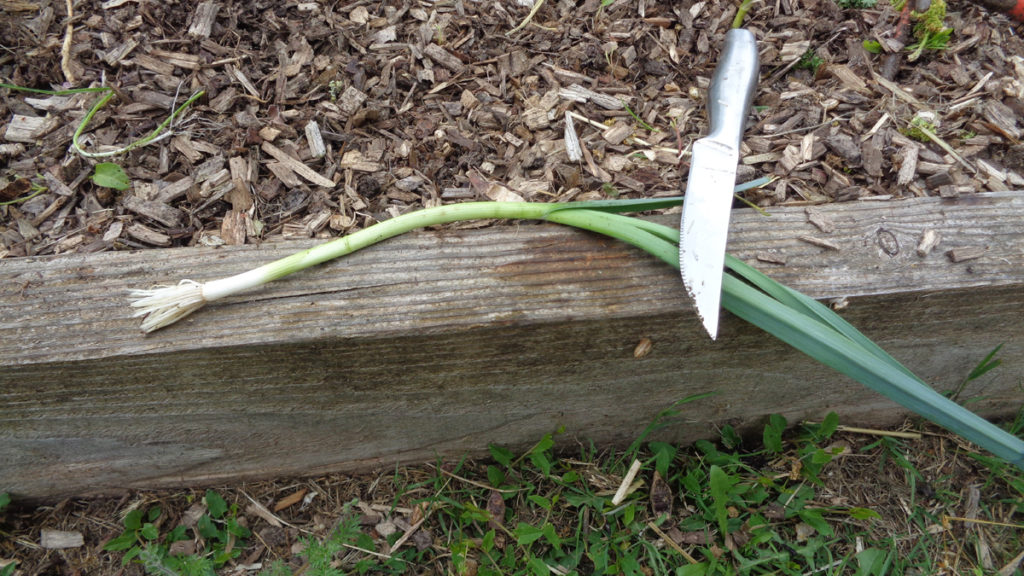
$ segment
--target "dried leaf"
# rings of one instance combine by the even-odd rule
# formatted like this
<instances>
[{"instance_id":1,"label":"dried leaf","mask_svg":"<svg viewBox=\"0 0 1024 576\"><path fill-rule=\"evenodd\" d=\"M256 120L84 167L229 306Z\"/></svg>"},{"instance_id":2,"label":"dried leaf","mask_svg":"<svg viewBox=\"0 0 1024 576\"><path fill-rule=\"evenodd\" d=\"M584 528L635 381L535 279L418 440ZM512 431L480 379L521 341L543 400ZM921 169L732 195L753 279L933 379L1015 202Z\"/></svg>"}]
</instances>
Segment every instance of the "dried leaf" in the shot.
<instances>
[{"instance_id":1,"label":"dried leaf","mask_svg":"<svg viewBox=\"0 0 1024 576\"><path fill-rule=\"evenodd\" d=\"M489 526L498 530L502 529L506 508L502 493L496 490L491 490L486 507L490 515Z\"/></svg>"},{"instance_id":2,"label":"dried leaf","mask_svg":"<svg viewBox=\"0 0 1024 576\"><path fill-rule=\"evenodd\" d=\"M664 481L659 473L656 470L653 475L652 483L650 491L650 504L652 514L656 517L666 516L671 516L673 508L673 493L667 482Z\"/></svg>"}]
</instances>

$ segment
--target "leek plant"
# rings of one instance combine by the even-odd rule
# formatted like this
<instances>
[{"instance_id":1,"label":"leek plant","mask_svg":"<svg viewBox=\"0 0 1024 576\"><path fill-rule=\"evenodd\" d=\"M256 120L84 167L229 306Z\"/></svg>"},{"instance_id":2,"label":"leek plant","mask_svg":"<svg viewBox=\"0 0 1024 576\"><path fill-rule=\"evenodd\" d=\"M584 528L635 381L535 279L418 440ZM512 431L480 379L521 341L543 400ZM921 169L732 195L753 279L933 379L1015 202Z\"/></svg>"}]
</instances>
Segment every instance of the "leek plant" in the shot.
<instances>
[{"instance_id":1,"label":"leek plant","mask_svg":"<svg viewBox=\"0 0 1024 576\"><path fill-rule=\"evenodd\" d=\"M734 257L727 256L722 286L722 307L816 360L856 380L926 418L976 444L1024 470L1024 442L940 394L826 306L775 281ZM563 203L474 202L430 208L401 215L348 235L234 276L201 284L187 279L177 285L131 291L136 317L143 317L142 329L147 333L172 324L211 302L252 288L418 228L471 219L527 219L548 221L600 233L634 245L674 267L679 268L679 230L641 219L624 216L620 212L637 212L682 204L682 198L634 199Z\"/></svg>"}]
</instances>

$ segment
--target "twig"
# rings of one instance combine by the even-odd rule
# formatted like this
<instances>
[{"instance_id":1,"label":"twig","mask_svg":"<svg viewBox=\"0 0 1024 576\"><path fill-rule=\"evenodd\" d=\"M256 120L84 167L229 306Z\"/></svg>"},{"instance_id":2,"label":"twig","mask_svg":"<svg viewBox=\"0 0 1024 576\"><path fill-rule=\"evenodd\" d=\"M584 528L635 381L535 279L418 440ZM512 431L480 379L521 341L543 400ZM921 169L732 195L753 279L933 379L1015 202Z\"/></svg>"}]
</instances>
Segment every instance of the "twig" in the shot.
<instances>
[{"instance_id":1,"label":"twig","mask_svg":"<svg viewBox=\"0 0 1024 576\"><path fill-rule=\"evenodd\" d=\"M627 497L629 489L635 477L639 471L641 466L641 462L635 458L630 468L612 499L611 502L613 506L618 506Z\"/></svg>"},{"instance_id":2,"label":"twig","mask_svg":"<svg viewBox=\"0 0 1024 576\"><path fill-rule=\"evenodd\" d=\"M944 524L947 521L956 521L965 523L989 525L1017 529L1024 529L1024 524L1016 524L973 518L958 517L945 515L943 517Z\"/></svg>"},{"instance_id":3,"label":"twig","mask_svg":"<svg viewBox=\"0 0 1024 576\"><path fill-rule=\"evenodd\" d=\"M342 546L349 549L375 556L379 557L383 559L390 560L394 558L392 556L363 548L354 545L343 543ZM404 559L399 558L399 560L405 562Z\"/></svg>"},{"instance_id":4,"label":"twig","mask_svg":"<svg viewBox=\"0 0 1024 576\"><path fill-rule=\"evenodd\" d=\"M392 554L406 542L419 528L426 520L430 516L427 513L424 517L414 524L392 545L390 550Z\"/></svg>"},{"instance_id":5,"label":"twig","mask_svg":"<svg viewBox=\"0 0 1024 576\"><path fill-rule=\"evenodd\" d=\"M522 491L524 489L501 489L493 487L483 483L474 481L460 476L443 469L435 466L436 469L444 475L456 480L485 489L505 493L514 493Z\"/></svg>"},{"instance_id":6,"label":"twig","mask_svg":"<svg viewBox=\"0 0 1024 576\"><path fill-rule=\"evenodd\" d=\"M61 51L61 69L68 83L75 84L76 80L70 66L71 49L73 38L73 0L66 0L67 21L65 33Z\"/></svg>"},{"instance_id":7,"label":"twig","mask_svg":"<svg viewBox=\"0 0 1024 576\"><path fill-rule=\"evenodd\" d=\"M682 548L670 537L657 526L653 521L649 521L647 524L649 528L657 534L667 545L680 554L691 564L699 564L699 562Z\"/></svg>"},{"instance_id":8,"label":"twig","mask_svg":"<svg viewBox=\"0 0 1024 576\"><path fill-rule=\"evenodd\" d=\"M908 439L921 439L922 437L921 433L911 432L890 431L877 429L863 428L840 425L837 427L837 431L861 434L892 437Z\"/></svg>"},{"instance_id":9,"label":"twig","mask_svg":"<svg viewBox=\"0 0 1024 576\"><path fill-rule=\"evenodd\" d=\"M948 153L962 165L972 173L977 173L977 170L959 154L947 143L930 130L920 125L914 127Z\"/></svg>"}]
</instances>

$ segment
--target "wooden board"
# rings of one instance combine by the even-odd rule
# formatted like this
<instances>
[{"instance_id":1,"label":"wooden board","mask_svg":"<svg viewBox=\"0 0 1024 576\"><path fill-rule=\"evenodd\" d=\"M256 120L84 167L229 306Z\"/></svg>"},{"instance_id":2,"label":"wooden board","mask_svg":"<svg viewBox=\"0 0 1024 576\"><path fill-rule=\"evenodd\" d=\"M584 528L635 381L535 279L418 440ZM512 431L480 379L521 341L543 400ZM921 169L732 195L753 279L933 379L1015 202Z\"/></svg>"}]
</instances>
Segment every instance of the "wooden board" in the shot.
<instances>
[{"instance_id":1,"label":"wooden board","mask_svg":"<svg viewBox=\"0 0 1024 576\"><path fill-rule=\"evenodd\" d=\"M426 231L401 237L204 310L174 327L143 337L128 305L127 290L186 278L205 280L233 274L307 247L312 241L212 249L198 248L0 260L0 491L36 498L360 468L482 452L492 442L520 448L557 429L602 443L628 443L660 411L692 393L715 392L715 396L682 407L682 414L661 436L678 442L708 436L724 423L753 430L772 412L796 421L837 410L848 425L895 423L904 414L896 405L805 358L735 317L724 316L718 342L708 341L685 297L677 271L622 243L555 225L524 223L475 231ZM1024 370L1024 192L823 206L816 209L836 227L829 235L812 225L803 207L775 209L769 218L744 209L734 213L729 249L781 281L818 298L848 298L844 316L939 390L949 390L996 345L1004 342L1002 366L968 388L972 409L989 416L1008 416L1021 407ZM914 249L926 229L936 230L943 240L928 256L918 256ZM946 251L971 247L983 249L979 258L953 264ZM654 342L651 354L637 360L632 352L643 337ZM797 239L803 235L827 240L837 251ZM757 254L784 261L785 266L758 261Z\"/></svg>"}]
</instances>

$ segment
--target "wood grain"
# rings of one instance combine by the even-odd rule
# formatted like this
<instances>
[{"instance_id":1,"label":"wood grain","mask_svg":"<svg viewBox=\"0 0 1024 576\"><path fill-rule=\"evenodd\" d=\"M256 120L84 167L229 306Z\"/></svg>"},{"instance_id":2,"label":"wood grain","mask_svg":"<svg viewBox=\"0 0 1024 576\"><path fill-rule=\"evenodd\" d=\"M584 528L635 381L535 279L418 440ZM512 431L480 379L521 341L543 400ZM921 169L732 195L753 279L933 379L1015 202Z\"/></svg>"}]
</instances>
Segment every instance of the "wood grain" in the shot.
<instances>
[{"instance_id":1,"label":"wood grain","mask_svg":"<svg viewBox=\"0 0 1024 576\"><path fill-rule=\"evenodd\" d=\"M36 498L267 476L308 474L479 452L492 442L521 447L558 428L603 443L628 442L660 411L690 394L713 391L715 396L687 406L662 437L682 442L709 435L724 422L752 430L774 411L796 421L838 410L847 424L870 425L892 423L904 415L898 406L806 359L757 330L726 314L717 343L708 341L684 296L677 272L636 250L594 235L545 224L523 224L472 231L427 231L404 236L206 309L172 328L144 337L126 302L128 289L189 278L202 281L236 273L310 246L309 241L215 249L191 248L0 261L0 491ZM835 228L826 235L801 207L775 209L769 218L741 209L734 212L729 250L784 282L817 298L848 298L844 316L938 389L949 390L996 345L1003 342L1003 366L967 389L972 409L989 416L1006 416L1020 409L1024 376L1024 233L1024 192L937 199L849 203L816 208ZM914 251L926 229L939 233L941 243L924 258ZM981 246L982 257L953 264L947 250ZM649 355L638 359L632 353L643 337L654 344ZM801 236L821 237L839 248L833 251L800 240ZM785 265L758 262L757 254L771 253Z\"/></svg>"}]
</instances>

